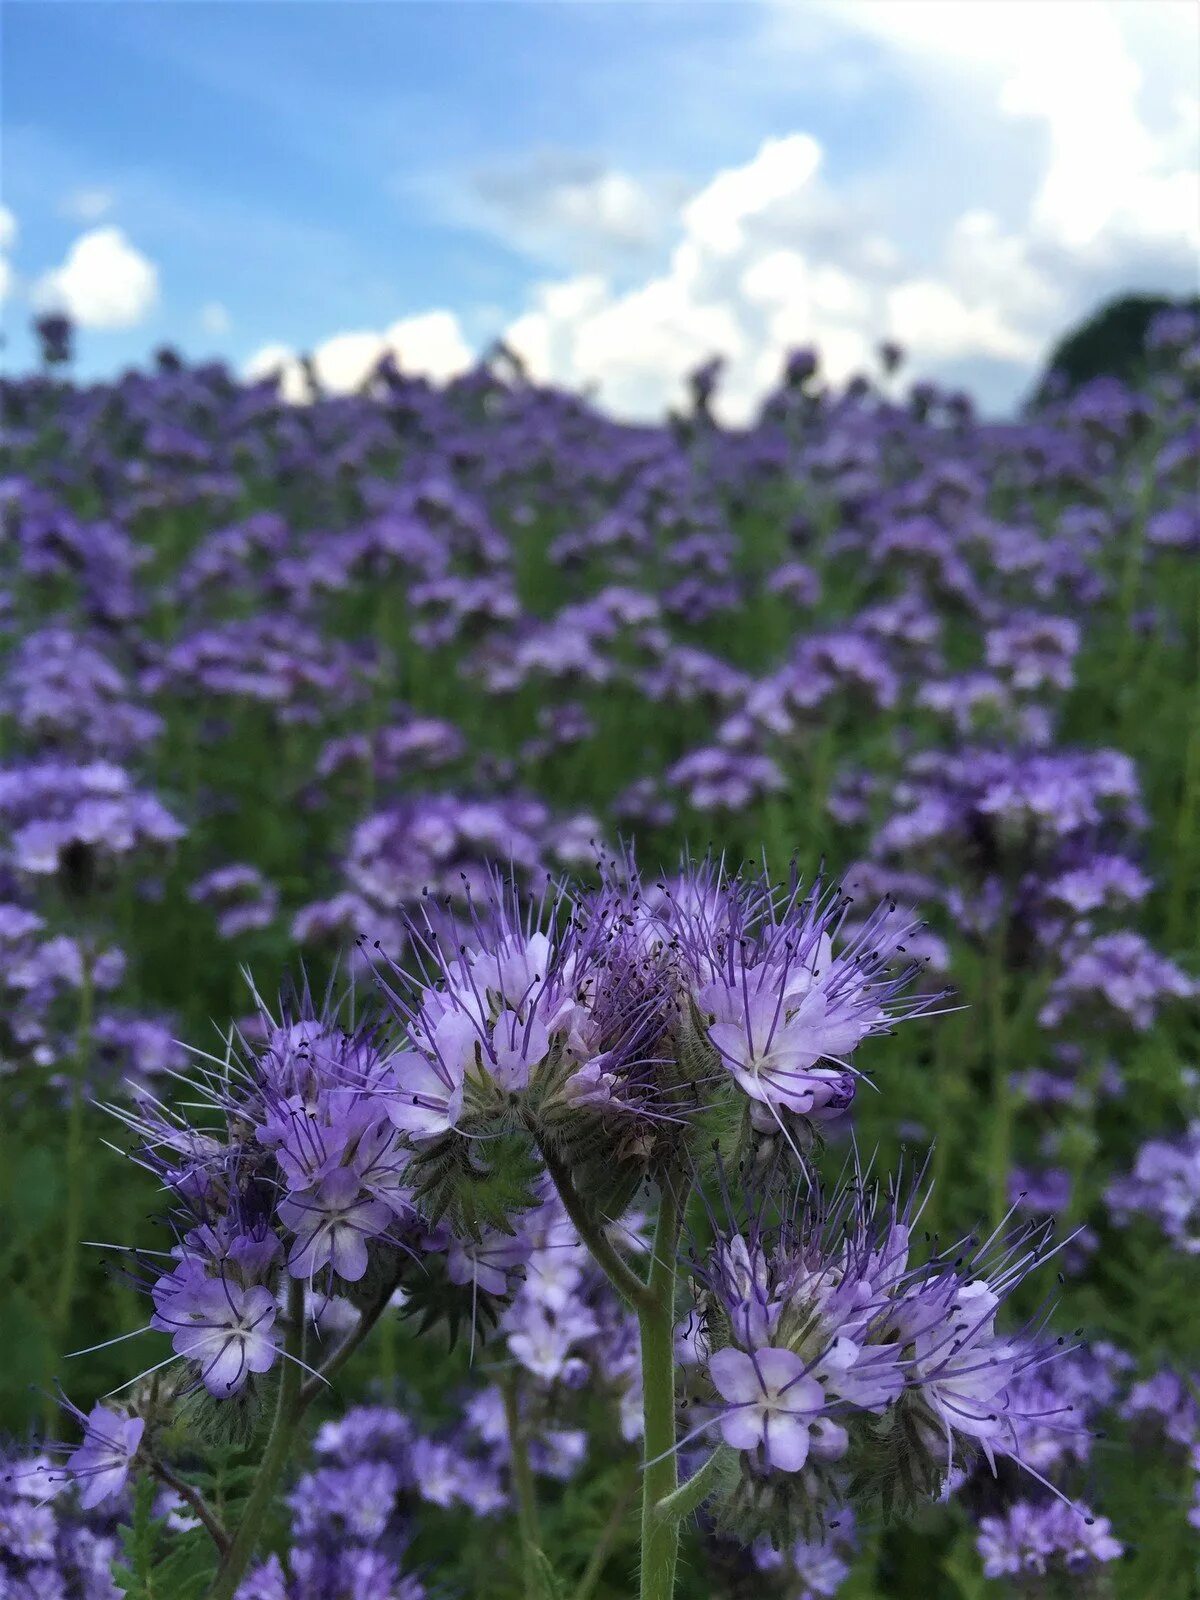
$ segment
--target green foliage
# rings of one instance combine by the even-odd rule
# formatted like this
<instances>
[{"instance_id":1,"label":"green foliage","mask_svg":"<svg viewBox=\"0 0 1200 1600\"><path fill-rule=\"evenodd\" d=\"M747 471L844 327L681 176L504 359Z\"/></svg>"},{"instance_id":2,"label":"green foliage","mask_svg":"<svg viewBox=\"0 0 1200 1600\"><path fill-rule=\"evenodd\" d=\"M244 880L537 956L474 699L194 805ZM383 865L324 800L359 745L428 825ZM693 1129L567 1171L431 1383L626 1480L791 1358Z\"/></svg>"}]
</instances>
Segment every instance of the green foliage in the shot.
<instances>
[{"instance_id":1,"label":"green foliage","mask_svg":"<svg viewBox=\"0 0 1200 1600\"><path fill-rule=\"evenodd\" d=\"M132 1521L120 1527L122 1556L111 1566L114 1583L129 1600L201 1600L215 1572L215 1558L212 1546L202 1529L181 1533L168 1529L166 1517L152 1514L158 1488L154 1480L144 1474L134 1483Z\"/></svg>"},{"instance_id":2,"label":"green foliage","mask_svg":"<svg viewBox=\"0 0 1200 1600\"><path fill-rule=\"evenodd\" d=\"M418 1263L404 1281L405 1302L402 1311L403 1318L413 1324L419 1335L440 1329L453 1349L466 1329L470 1334L472 1348L477 1334L483 1335L495 1327L503 1310L503 1303L476 1283L456 1284L449 1279L443 1257L438 1256Z\"/></svg>"},{"instance_id":3,"label":"green foliage","mask_svg":"<svg viewBox=\"0 0 1200 1600\"><path fill-rule=\"evenodd\" d=\"M278 1387L279 1373L274 1370L264 1375L250 1374L237 1394L227 1400L217 1400L202 1387L183 1396L178 1403L180 1421L187 1434L207 1446L218 1450L248 1447L259 1434L268 1415Z\"/></svg>"},{"instance_id":4,"label":"green foliage","mask_svg":"<svg viewBox=\"0 0 1200 1600\"><path fill-rule=\"evenodd\" d=\"M531 1552L532 1576L532 1591L528 1600L567 1600L567 1591L564 1583L559 1581L544 1551L535 1547Z\"/></svg>"}]
</instances>

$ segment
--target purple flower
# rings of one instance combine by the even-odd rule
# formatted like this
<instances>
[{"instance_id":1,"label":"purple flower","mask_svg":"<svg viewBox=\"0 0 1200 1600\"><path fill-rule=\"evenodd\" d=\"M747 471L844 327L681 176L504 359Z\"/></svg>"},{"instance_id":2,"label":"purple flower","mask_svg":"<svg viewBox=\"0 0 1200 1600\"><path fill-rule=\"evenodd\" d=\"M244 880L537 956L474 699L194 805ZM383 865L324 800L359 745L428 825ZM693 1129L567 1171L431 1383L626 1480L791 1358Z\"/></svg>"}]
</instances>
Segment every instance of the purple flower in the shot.
<instances>
[{"instance_id":1,"label":"purple flower","mask_svg":"<svg viewBox=\"0 0 1200 1600\"><path fill-rule=\"evenodd\" d=\"M1013 685L1018 691L1036 691L1048 686L1064 690L1069 689L1073 681L1072 662L1080 646L1081 634L1078 624L1068 618L1029 613L1017 616L988 631L986 638L986 660L989 667L1008 674Z\"/></svg>"},{"instance_id":2,"label":"purple flower","mask_svg":"<svg viewBox=\"0 0 1200 1600\"><path fill-rule=\"evenodd\" d=\"M91 1509L120 1491L124 1486L144 1433L144 1418L123 1416L96 1404L84 1422L84 1441L67 1459L66 1472L79 1488L80 1504L85 1509Z\"/></svg>"},{"instance_id":3,"label":"purple flower","mask_svg":"<svg viewBox=\"0 0 1200 1600\"><path fill-rule=\"evenodd\" d=\"M279 894L258 869L247 864L238 863L215 869L192 884L188 897L195 903L212 907L217 915L217 925L222 938L232 939L244 933L268 927L278 914Z\"/></svg>"},{"instance_id":4,"label":"purple flower","mask_svg":"<svg viewBox=\"0 0 1200 1600\"><path fill-rule=\"evenodd\" d=\"M395 1128L417 1140L433 1138L455 1127L462 1112L466 1069L475 1049L476 1031L469 1017L448 1012L426 1030L412 1029L418 1048L398 1052L390 1059L393 1092L386 1101L386 1112Z\"/></svg>"},{"instance_id":5,"label":"purple flower","mask_svg":"<svg viewBox=\"0 0 1200 1600\"><path fill-rule=\"evenodd\" d=\"M770 756L728 750L714 746L694 751L674 764L666 773L668 784L685 792L689 805L700 811L718 810L741 811L762 797L785 787L784 774Z\"/></svg>"},{"instance_id":6,"label":"purple flower","mask_svg":"<svg viewBox=\"0 0 1200 1600\"><path fill-rule=\"evenodd\" d=\"M1062 972L1056 980L1039 1017L1044 1026L1057 1027L1079 1005L1093 1006L1100 1001L1141 1032L1151 1027L1162 1005L1172 999L1193 997L1197 991L1197 983L1172 962L1157 953L1140 934L1127 930L1081 942L1069 952Z\"/></svg>"},{"instance_id":7,"label":"purple flower","mask_svg":"<svg viewBox=\"0 0 1200 1600\"><path fill-rule=\"evenodd\" d=\"M277 1309L274 1297L264 1286L244 1288L224 1273L216 1278L196 1278L177 1282L170 1292L160 1295L152 1326L171 1333L175 1353L199 1365L199 1379L213 1396L225 1400L238 1392L252 1373L259 1374L271 1369L280 1351L275 1324Z\"/></svg>"},{"instance_id":8,"label":"purple flower","mask_svg":"<svg viewBox=\"0 0 1200 1600\"><path fill-rule=\"evenodd\" d=\"M766 1347L747 1353L730 1347L717 1352L708 1363L709 1373L725 1404L719 1415L719 1427L726 1444L743 1451L761 1449L767 1467L784 1472L799 1471L808 1459L812 1432L824 1419L826 1396L820 1384L809 1375L804 1360L791 1350Z\"/></svg>"},{"instance_id":9,"label":"purple flower","mask_svg":"<svg viewBox=\"0 0 1200 1600\"><path fill-rule=\"evenodd\" d=\"M830 1116L844 1109L854 1094L854 1075L846 1060L867 1036L888 1030L894 1021L929 1008L937 997L901 997L918 970L912 963L896 963L911 927L884 905L866 918L849 942L835 954L834 946L851 901L816 887L803 897L797 886L778 894L762 880L725 881L713 880L715 912L674 903L672 921L691 991L719 1060L753 1101L809 1116Z\"/></svg>"},{"instance_id":10,"label":"purple flower","mask_svg":"<svg viewBox=\"0 0 1200 1600\"><path fill-rule=\"evenodd\" d=\"M1002 1300L1040 1259L1042 1235L1025 1228L981 1248L960 1244L921 1265L911 1249L912 1225L922 1206L916 1194L882 1196L856 1174L828 1196L811 1181L748 1200L752 1220L740 1227L734 1218L713 1217L718 1242L693 1268L708 1295L695 1343L723 1402L701 1429L717 1425L727 1443L745 1451L766 1445L775 1410L794 1398L779 1467L789 1472L803 1465L810 1448L820 1460L836 1461L860 1441L862 1457L888 1480L889 1440L897 1428L925 1460L910 1466L930 1494L955 1462L1003 1455L1023 1463L1030 1408L1040 1415L1039 1395L1025 1395L1020 1385L1059 1348L1048 1351L1031 1334L1003 1335L994 1326Z\"/></svg>"},{"instance_id":11,"label":"purple flower","mask_svg":"<svg viewBox=\"0 0 1200 1600\"><path fill-rule=\"evenodd\" d=\"M489 1232L479 1239L452 1239L447 1256L447 1273L452 1283L470 1285L493 1295L505 1295L509 1285L509 1274L527 1259L529 1245L524 1239L497 1232Z\"/></svg>"},{"instance_id":12,"label":"purple flower","mask_svg":"<svg viewBox=\"0 0 1200 1600\"><path fill-rule=\"evenodd\" d=\"M981 1518L977 1543L986 1577L1042 1575L1055 1571L1079 1574L1094 1566L1121 1558L1125 1548L1114 1538L1107 1518L1093 1516L1086 1508L1056 1500L1032 1502L1023 1499L1012 1504L1003 1515Z\"/></svg>"},{"instance_id":13,"label":"purple flower","mask_svg":"<svg viewBox=\"0 0 1200 1600\"><path fill-rule=\"evenodd\" d=\"M289 1194L280 1201L278 1211L281 1222L293 1232L294 1237L286 1264L293 1277L310 1279L326 1265L348 1283L362 1279L368 1264L367 1241L385 1232L393 1214L388 1206L366 1193L359 1175L348 1168L338 1168L321 1179L314 1187Z\"/></svg>"},{"instance_id":14,"label":"purple flower","mask_svg":"<svg viewBox=\"0 0 1200 1600\"><path fill-rule=\"evenodd\" d=\"M1155 1138L1144 1143L1138 1152L1132 1172L1109 1183L1106 1200L1116 1222L1128 1222L1133 1215L1152 1216L1167 1239L1185 1254L1200 1255L1200 1121L1196 1121L1178 1139Z\"/></svg>"}]
</instances>

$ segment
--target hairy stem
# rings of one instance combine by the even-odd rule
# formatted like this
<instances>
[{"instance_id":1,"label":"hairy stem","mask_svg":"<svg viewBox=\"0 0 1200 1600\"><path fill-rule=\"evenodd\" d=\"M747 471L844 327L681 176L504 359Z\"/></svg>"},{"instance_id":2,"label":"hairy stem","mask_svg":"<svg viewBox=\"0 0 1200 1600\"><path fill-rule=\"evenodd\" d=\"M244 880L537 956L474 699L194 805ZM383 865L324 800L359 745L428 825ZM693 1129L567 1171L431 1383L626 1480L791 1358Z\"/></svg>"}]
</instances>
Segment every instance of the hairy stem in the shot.
<instances>
[{"instance_id":1,"label":"hairy stem","mask_svg":"<svg viewBox=\"0 0 1200 1600\"><path fill-rule=\"evenodd\" d=\"M208 1532L222 1559L227 1555L230 1545L230 1537L216 1512L210 1507L202 1494L196 1487L177 1475L165 1462L153 1458L149 1464L150 1473L180 1498L189 1508Z\"/></svg>"},{"instance_id":2,"label":"hairy stem","mask_svg":"<svg viewBox=\"0 0 1200 1600\"><path fill-rule=\"evenodd\" d=\"M525 1592L528 1600L537 1600L537 1554L540 1544L536 1488L529 1457L528 1445L520 1415L518 1387L515 1375L508 1372L501 1381L510 1455L510 1470L517 1511L518 1524L521 1542Z\"/></svg>"},{"instance_id":3,"label":"hairy stem","mask_svg":"<svg viewBox=\"0 0 1200 1600\"><path fill-rule=\"evenodd\" d=\"M301 1386L299 1394L301 1406L305 1409L345 1364L366 1339L390 1304L396 1285L393 1280L362 1314L354 1329L334 1348L326 1359L317 1369L317 1375L308 1377Z\"/></svg>"},{"instance_id":4,"label":"hairy stem","mask_svg":"<svg viewBox=\"0 0 1200 1600\"><path fill-rule=\"evenodd\" d=\"M239 1523L205 1600L232 1600L255 1550L262 1531L262 1524L287 1461L300 1423L308 1403L302 1395L300 1362L304 1339L304 1286L302 1280L293 1279L289 1288L289 1323L286 1350L271 1428L255 1482Z\"/></svg>"},{"instance_id":5,"label":"hairy stem","mask_svg":"<svg viewBox=\"0 0 1200 1600\"><path fill-rule=\"evenodd\" d=\"M991 1062L991 1115L989 1164L990 1212L992 1227L999 1226L1009 1209L1008 1187L1011 1157L1014 1114L1013 1097L1009 1077L1003 921L987 963L988 1018Z\"/></svg>"},{"instance_id":6,"label":"hairy stem","mask_svg":"<svg viewBox=\"0 0 1200 1600\"><path fill-rule=\"evenodd\" d=\"M654 1511L658 1518L676 1523L681 1522L695 1511L713 1490L721 1468L729 1453L724 1447L718 1447L690 1479L671 1494L658 1502Z\"/></svg>"},{"instance_id":7,"label":"hairy stem","mask_svg":"<svg viewBox=\"0 0 1200 1600\"><path fill-rule=\"evenodd\" d=\"M659 1516L656 1508L677 1490L674 1325L676 1263L681 1225L680 1201L669 1172L663 1182L649 1279L643 1301L638 1307L643 1391L644 1449L641 1561L641 1600L673 1600L680 1526L676 1520Z\"/></svg>"},{"instance_id":8,"label":"hairy stem","mask_svg":"<svg viewBox=\"0 0 1200 1600\"><path fill-rule=\"evenodd\" d=\"M633 1310L640 1311L648 1302L649 1287L623 1258L604 1232L589 1215L575 1187L568 1168L546 1148L541 1147L542 1158L567 1213L588 1250L622 1300Z\"/></svg>"}]
</instances>

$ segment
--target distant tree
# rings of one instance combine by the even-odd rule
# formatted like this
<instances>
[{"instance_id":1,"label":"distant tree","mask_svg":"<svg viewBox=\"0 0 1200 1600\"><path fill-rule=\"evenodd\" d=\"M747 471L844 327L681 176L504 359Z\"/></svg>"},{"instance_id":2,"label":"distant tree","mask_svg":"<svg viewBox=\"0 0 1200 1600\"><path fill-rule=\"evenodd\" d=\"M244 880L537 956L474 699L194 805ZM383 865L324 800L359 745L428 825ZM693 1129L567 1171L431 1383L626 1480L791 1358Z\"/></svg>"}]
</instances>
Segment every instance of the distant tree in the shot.
<instances>
[{"instance_id":1,"label":"distant tree","mask_svg":"<svg viewBox=\"0 0 1200 1600\"><path fill-rule=\"evenodd\" d=\"M1053 398L1068 394L1097 377L1110 376L1136 383L1146 365L1145 339L1148 328L1158 313L1178 307L1200 312L1200 297L1177 298L1161 295L1131 294L1117 297L1100 308L1091 318L1064 336L1053 350L1031 402L1035 408Z\"/></svg>"}]
</instances>

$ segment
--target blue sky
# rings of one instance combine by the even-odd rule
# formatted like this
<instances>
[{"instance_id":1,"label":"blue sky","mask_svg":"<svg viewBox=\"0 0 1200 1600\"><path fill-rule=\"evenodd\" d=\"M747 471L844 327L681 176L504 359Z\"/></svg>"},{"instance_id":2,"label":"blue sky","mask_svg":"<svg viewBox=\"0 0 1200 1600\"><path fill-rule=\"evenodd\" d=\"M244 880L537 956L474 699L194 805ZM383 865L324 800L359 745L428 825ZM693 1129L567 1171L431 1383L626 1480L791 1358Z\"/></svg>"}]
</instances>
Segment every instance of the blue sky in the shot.
<instances>
[{"instance_id":1,"label":"blue sky","mask_svg":"<svg viewBox=\"0 0 1200 1600\"><path fill-rule=\"evenodd\" d=\"M860 365L883 335L908 342L914 369L970 384L994 407L1020 394L1052 335L1102 295L1123 286L1188 289L1196 282L1200 229L1197 138L1200 14L1188 0L999 0L881 0L593 4L444 0L439 3L211 3L9 3L4 7L0 202L7 365L30 364L29 315L37 305L64 304L79 321L79 371L98 376L140 361L160 342L246 365L287 365L291 351L314 350L327 383L345 387L389 344L413 367L446 374L502 334L547 378L594 387L616 411L645 415L673 399L683 372L713 349L728 356L728 414L745 415L791 345L816 341L836 377Z\"/></svg>"}]
</instances>

